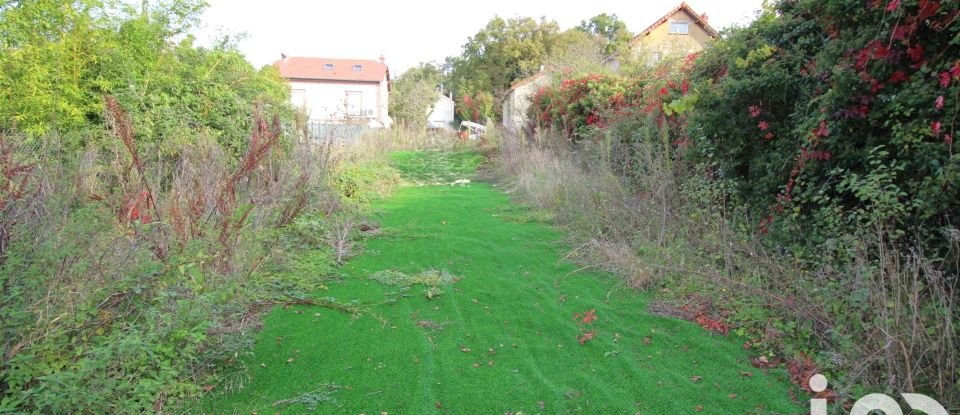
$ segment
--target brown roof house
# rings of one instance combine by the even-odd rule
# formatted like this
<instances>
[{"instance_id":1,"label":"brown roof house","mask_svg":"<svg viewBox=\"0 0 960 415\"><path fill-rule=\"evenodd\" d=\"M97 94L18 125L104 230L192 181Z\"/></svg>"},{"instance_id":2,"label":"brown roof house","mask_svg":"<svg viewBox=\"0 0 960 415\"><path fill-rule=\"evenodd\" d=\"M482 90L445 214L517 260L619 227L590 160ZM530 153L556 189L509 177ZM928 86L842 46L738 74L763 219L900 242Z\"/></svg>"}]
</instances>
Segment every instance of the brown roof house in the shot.
<instances>
[{"instance_id":1,"label":"brown roof house","mask_svg":"<svg viewBox=\"0 0 960 415\"><path fill-rule=\"evenodd\" d=\"M283 78L287 79L291 88L291 99L294 106L304 109L308 115L308 124L319 125L339 125L343 124L376 128L389 128L392 123L387 111L390 87L390 72L382 56L378 61L372 60L299 57L284 56L274 64Z\"/></svg>"},{"instance_id":2,"label":"brown roof house","mask_svg":"<svg viewBox=\"0 0 960 415\"><path fill-rule=\"evenodd\" d=\"M660 18L633 38L630 43L630 49L634 56L652 63L673 58L680 58L703 49L708 42L718 36L718 32L709 25L706 14L698 14L690 6L683 2Z\"/></svg>"}]
</instances>

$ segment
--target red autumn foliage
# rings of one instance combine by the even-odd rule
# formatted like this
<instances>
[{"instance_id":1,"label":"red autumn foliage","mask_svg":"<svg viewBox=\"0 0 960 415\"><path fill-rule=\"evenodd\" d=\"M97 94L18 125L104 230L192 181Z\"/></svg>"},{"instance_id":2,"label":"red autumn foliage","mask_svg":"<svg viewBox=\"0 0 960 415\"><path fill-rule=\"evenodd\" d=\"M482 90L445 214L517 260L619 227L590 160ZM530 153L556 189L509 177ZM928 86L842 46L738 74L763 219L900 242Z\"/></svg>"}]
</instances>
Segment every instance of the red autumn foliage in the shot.
<instances>
[{"instance_id":1,"label":"red autumn foliage","mask_svg":"<svg viewBox=\"0 0 960 415\"><path fill-rule=\"evenodd\" d=\"M595 308L583 313L579 313L579 312L574 315L574 320L580 320L580 324L590 324L597 319L595 312Z\"/></svg>"},{"instance_id":2,"label":"red autumn foliage","mask_svg":"<svg viewBox=\"0 0 960 415\"><path fill-rule=\"evenodd\" d=\"M573 319L577 320L577 324L583 326L592 326L592 324L597 318L595 308L585 312L579 312L575 313ZM588 331L584 332L581 327L581 334L577 335L576 338L579 344L582 345L591 340L595 337L596 333L592 328Z\"/></svg>"},{"instance_id":3,"label":"red autumn foliage","mask_svg":"<svg viewBox=\"0 0 960 415\"><path fill-rule=\"evenodd\" d=\"M579 335L576 337L580 345L584 345L587 341L589 341L593 339L595 335L595 331L590 331L583 334L584 335Z\"/></svg>"},{"instance_id":4,"label":"red autumn foliage","mask_svg":"<svg viewBox=\"0 0 960 415\"><path fill-rule=\"evenodd\" d=\"M156 208L153 203L153 197L148 190L142 190L134 196L126 195L121 214L121 220L128 223L130 222L139 221L142 223L147 223L151 222L152 218L149 211Z\"/></svg>"},{"instance_id":5,"label":"red autumn foliage","mask_svg":"<svg viewBox=\"0 0 960 415\"><path fill-rule=\"evenodd\" d=\"M695 318L695 322L706 330L725 335L729 334L729 326L724 322L718 319L714 319L704 312L699 312Z\"/></svg>"}]
</instances>

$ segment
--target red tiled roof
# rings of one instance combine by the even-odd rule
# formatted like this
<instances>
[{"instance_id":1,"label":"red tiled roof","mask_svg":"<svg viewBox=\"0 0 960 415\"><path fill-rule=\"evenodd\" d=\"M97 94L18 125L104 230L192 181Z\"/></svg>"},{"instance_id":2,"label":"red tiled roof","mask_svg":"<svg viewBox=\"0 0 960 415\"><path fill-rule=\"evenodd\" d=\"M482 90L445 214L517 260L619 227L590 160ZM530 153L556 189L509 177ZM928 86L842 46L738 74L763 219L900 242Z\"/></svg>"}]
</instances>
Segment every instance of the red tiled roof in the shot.
<instances>
[{"instance_id":1,"label":"red tiled roof","mask_svg":"<svg viewBox=\"0 0 960 415\"><path fill-rule=\"evenodd\" d=\"M546 71L542 71L528 77L518 81L514 82L509 89L508 92L512 91L522 86L532 82L538 79L543 76L547 75L549 73Z\"/></svg>"},{"instance_id":2,"label":"red tiled roof","mask_svg":"<svg viewBox=\"0 0 960 415\"><path fill-rule=\"evenodd\" d=\"M304 57L286 57L273 63L278 69L282 77L290 79L326 80L372 82L380 82L385 79L389 80L389 71L386 64L372 60L345 59L312 58ZM362 69L354 72L354 65L360 65Z\"/></svg>"},{"instance_id":3,"label":"red tiled roof","mask_svg":"<svg viewBox=\"0 0 960 415\"><path fill-rule=\"evenodd\" d=\"M673 15L682 10L685 10L689 15L693 16L697 24L699 25L712 37L718 36L717 31L711 27L703 17L703 16L697 13L688 5L684 1L676 7L668 12L662 17L641 32L634 36L633 41L636 41L643 36L648 34L655 29L669 20Z\"/></svg>"}]
</instances>

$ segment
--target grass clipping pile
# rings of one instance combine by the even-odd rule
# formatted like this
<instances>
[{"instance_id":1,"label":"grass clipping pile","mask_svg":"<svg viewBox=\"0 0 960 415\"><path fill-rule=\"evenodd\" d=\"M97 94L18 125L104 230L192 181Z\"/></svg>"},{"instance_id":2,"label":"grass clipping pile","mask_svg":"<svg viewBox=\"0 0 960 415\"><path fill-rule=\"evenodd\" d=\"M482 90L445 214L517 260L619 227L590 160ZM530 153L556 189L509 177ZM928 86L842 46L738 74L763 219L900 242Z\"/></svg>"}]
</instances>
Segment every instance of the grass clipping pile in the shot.
<instances>
[{"instance_id":1,"label":"grass clipping pile","mask_svg":"<svg viewBox=\"0 0 960 415\"><path fill-rule=\"evenodd\" d=\"M431 269L415 274L410 275L397 270L389 269L374 273L369 278L382 284L393 286L399 286L407 289L414 285L422 285L428 287L422 292L430 300L437 298L443 294L441 286L451 285L463 278L452 274L445 270L439 270Z\"/></svg>"}]
</instances>

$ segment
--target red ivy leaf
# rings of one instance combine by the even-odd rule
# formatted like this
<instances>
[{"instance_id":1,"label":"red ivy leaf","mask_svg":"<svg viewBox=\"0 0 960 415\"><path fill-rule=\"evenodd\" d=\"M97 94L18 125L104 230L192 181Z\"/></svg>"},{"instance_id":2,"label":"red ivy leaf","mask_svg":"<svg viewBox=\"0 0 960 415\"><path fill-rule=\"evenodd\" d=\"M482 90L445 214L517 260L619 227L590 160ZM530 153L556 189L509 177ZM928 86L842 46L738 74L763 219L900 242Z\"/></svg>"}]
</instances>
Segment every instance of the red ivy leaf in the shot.
<instances>
[{"instance_id":1,"label":"red ivy leaf","mask_svg":"<svg viewBox=\"0 0 960 415\"><path fill-rule=\"evenodd\" d=\"M900 70L896 70L891 76L889 82L893 84L897 84L909 80L909 76L904 72Z\"/></svg>"},{"instance_id":2,"label":"red ivy leaf","mask_svg":"<svg viewBox=\"0 0 960 415\"><path fill-rule=\"evenodd\" d=\"M937 97L935 101L935 108L938 110L942 109L944 106L944 96L941 95Z\"/></svg>"},{"instance_id":3,"label":"red ivy leaf","mask_svg":"<svg viewBox=\"0 0 960 415\"><path fill-rule=\"evenodd\" d=\"M939 74L939 83L942 88L944 88L948 87L951 81L951 74L947 72L943 72Z\"/></svg>"},{"instance_id":4,"label":"red ivy leaf","mask_svg":"<svg viewBox=\"0 0 960 415\"><path fill-rule=\"evenodd\" d=\"M919 0L920 11L917 17L917 21L923 22L933 16L939 11L940 7L940 2L933 0Z\"/></svg>"},{"instance_id":5,"label":"red ivy leaf","mask_svg":"<svg viewBox=\"0 0 960 415\"><path fill-rule=\"evenodd\" d=\"M895 11L898 7L900 3L900 0L892 0L887 4L886 9L887 12L891 12Z\"/></svg>"},{"instance_id":6,"label":"red ivy leaf","mask_svg":"<svg viewBox=\"0 0 960 415\"><path fill-rule=\"evenodd\" d=\"M817 137L827 137L830 135L830 131L827 125L826 121L820 121L820 123L814 132Z\"/></svg>"},{"instance_id":7,"label":"red ivy leaf","mask_svg":"<svg viewBox=\"0 0 960 415\"><path fill-rule=\"evenodd\" d=\"M909 38L915 32L917 25L914 23L897 26L893 33L893 39L899 41L903 41Z\"/></svg>"},{"instance_id":8,"label":"red ivy leaf","mask_svg":"<svg viewBox=\"0 0 960 415\"><path fill-rule=\"evenodd\" d=\"M597 318L595 314L595 309L591 309L591 310L585 313L583 318L582 321L583 324L593 324L591 323L597 319Z\"/></svg>"},{"instance_id":9,"label":"red ivy leaf","mask_svg":"<svg viewBox=\"0 0 960 415\"><path fill-rule=\"evenodd\" d=\"M931 129L934 136L938 136L940 135L941 127L941 123L940 121L936 121L931 123Z\"/></svg>"},{"instance_id":10,"label":"red ivy leaf","mask_svg":"<svg viewBox=\"0 0 960 415\"><path fill-rule=\"evenodd\" d=\"M925 51L922 45L917 44L907 49L907 53L911 60L915 63L920 63L923 59L924 53Z\"/></svg>"},{"instance_id":11,"label":"red ivy leaf","mask_svg":"<svg viewBox=\"0 0 960 415\"><path fill-rule=\"evenodd\" d=\"M758 124L758 128L762 131L766 131L769 127L769 125L767 121L762 121Z\"/></svg>"}]
</instances>

